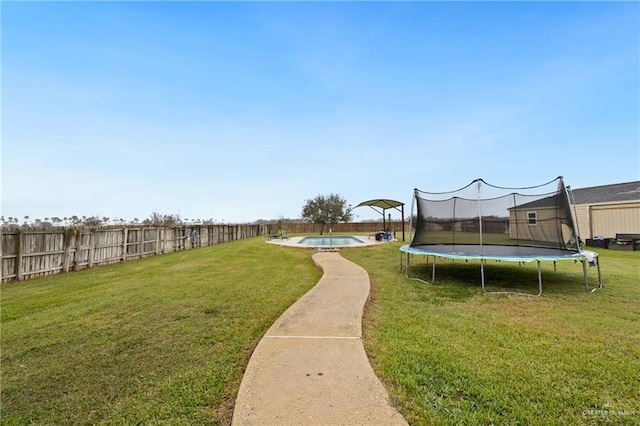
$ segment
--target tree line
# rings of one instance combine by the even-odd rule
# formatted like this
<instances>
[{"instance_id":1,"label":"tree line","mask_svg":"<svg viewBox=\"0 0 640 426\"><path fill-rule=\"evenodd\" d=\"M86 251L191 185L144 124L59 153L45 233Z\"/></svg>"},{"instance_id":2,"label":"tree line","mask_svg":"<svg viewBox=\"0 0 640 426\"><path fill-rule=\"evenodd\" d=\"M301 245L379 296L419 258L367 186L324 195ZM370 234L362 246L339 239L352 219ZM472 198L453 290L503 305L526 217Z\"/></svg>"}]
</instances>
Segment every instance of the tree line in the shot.
<instances>
[{"instance_id":1,"label":"tree line","mask_svg":"<svg viewBox=\"0 0 640 426\"><path fill-rule=\"evenodd\" d=\"M0 216L0 223L5 226L22 226L45 227L68 226L77 226L96 227L110 225L141 224L143 225L172 227L190 224L198 224L207 225L224 223L224 219L219 221L215 219L194 219L182 218L177 214L162 214L154 211L149 217L142 220L136 217L131 220L120 218L116 218L93 216L79 216L75 215L61 218L55 216L42 219L38 218L33 219L27 215L21 218L10 216Z\"/></svg>"},{"instance_id":2,"label":"tree line","mask_svg":"<svg viewBox=\"0 0 640 426\"><path fill-rule=\"evenodd\" d=\"M142 224L142 225L172 227L190 224L200 224L204 225L223 224L225 220L208 219L204 220L181 218L179 214L164 214L154 211L149 217L140 221L137 217L130 221L122 218L114 218L94 216L84 216L80 217L76 215L61 218L57 216L32 219L27 215L22 218L0 216L0 223L5 226L31 226L40 227L73 226L97 227L107 225ZM322 225L321 235L326 224L349 222L353 219L353 208L344 198L337 194L332 193L328 195L319 194L315 198L306 200L301 213L301 220ZM281 216L277 219L266 221L268 223L276 223L280 229L286 220ZM262 220L256 223L266 222Z\"/></svg>"}]
</instances>

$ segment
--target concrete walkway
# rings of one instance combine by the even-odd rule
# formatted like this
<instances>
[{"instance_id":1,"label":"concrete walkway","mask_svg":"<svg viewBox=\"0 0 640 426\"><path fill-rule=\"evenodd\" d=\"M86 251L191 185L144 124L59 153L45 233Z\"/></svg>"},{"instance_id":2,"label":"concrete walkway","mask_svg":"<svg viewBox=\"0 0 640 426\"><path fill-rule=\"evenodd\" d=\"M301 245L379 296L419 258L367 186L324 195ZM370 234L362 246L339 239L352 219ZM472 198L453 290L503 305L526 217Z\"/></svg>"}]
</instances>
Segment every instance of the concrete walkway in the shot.
<instances>
[{"instance_id":1,"label":"concrete walkway","mask_svg":"<svg viewBox=\"0 0 640 426\"><path fill-rule=\"evenodd\" d=\"M232 426L251 425L408 425L403 417L390 404L388 394L370 366L362 341L361 329L363 310L370 291L369 276L364 269L340 256L338 252L318 252L312 257L325 273L318 284L288 309L271 327L255 349L242 380L235 406Z\"/></svg>"}]
</instances>

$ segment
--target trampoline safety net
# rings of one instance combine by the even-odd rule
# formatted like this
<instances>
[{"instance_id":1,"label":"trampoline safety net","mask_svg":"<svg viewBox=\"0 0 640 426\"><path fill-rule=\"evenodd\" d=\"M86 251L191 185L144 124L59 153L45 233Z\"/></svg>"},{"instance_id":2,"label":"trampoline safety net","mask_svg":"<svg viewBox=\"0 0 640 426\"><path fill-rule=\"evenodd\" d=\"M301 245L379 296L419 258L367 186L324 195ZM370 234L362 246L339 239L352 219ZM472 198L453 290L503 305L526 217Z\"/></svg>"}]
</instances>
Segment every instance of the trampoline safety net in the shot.
<instances>
[{"instance_id":1,"label":"trampoline safety net","mask_svg":"<svg viewBox=\"0 0 640 426\"><path fill-rule=\"evenodd\" d=\"M471 253L481 255L517 256L538 253L542 251L563 254L574 253L579 250L575 242L579 240L577 228L572 217L568 191L561 176L545 184L523 188L509 188L492 185L478 178L466 186L452 192L436 193L414 189L416 209L415 235L410 246L417 248L436 245L446 247L446 251Z\"/></svg>"}]
</instances>

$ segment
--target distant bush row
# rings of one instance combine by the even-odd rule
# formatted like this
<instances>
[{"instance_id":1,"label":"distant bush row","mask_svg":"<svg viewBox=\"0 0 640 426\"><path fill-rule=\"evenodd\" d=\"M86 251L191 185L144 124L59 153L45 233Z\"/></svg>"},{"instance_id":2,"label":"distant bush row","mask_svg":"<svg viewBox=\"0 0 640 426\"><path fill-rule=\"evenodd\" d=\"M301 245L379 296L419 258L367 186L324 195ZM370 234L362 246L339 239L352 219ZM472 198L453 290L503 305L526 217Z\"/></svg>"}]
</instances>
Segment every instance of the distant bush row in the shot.
<instances>
[{"instance_id":1,"label":"distant bush row","mask_svg":"<svg viewBox=\"0 0 640 426\"><path fill-rule=\"evenodd\" d=\"M219 221L214 219L183 219L177 214L162 214L154 211L148 218L141 220L135 217L132 221L121 218L115 218L92 216L84 216L80 217L76 215L61 218L57 217L48 217L31 219L30 216L25 216L21 219L17 217L10 217L0 216L0 223L4 226L46 227L67 226L79 226L96 227L109 225L132 224L140 224L145 225L171 227L190 224L200 224L207 225L224 223L224 219Z\"/></svg>"}]
</instances>

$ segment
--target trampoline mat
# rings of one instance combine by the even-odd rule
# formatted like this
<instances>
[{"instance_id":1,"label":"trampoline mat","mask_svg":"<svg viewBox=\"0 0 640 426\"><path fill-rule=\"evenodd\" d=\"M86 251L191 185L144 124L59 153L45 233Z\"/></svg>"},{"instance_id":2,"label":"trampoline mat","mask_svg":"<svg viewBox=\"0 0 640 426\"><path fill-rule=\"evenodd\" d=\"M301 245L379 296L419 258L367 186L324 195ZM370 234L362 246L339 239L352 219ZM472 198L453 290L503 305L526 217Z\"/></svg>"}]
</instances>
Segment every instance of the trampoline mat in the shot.
<instances>
[{"instance_id":1,"label":"trampoline mat","mask_svg":"<svg viewBox=\"0 0 640 426\"><path fill-rule=\"evenodd\" d=\"M400 248L401 251L412 254L430 255L458 259L492 259L518 262L541 261L574 260L584 259L588 254L597 256L597 253L574 250L570 250L550 247L527 246L494 245L436 244L424 244L414 246L406 245Z\"/></svg>"}]
</instances>

